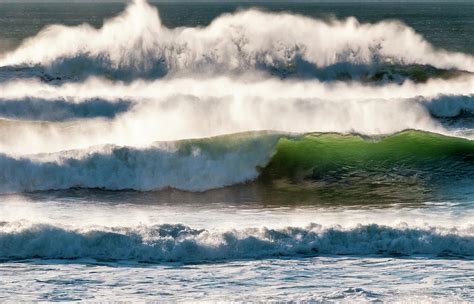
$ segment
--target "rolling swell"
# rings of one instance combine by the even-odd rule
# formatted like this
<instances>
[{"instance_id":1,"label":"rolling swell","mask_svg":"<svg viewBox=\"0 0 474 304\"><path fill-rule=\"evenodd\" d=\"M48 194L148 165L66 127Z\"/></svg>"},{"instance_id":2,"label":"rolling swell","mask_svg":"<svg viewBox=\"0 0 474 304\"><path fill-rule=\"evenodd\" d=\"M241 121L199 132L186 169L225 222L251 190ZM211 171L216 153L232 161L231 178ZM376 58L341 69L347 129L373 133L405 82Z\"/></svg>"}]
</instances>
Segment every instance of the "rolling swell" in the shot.
<instances>
[{"instance_id":1,"label":"rolling swell","mask_svg":"<svg viewBox=\"0 0 474 304\"><path fill-rule=\"evenodd\" d=\"M432 188L447 181L472 181L474 177L474 143L469 140L412 130L385 137L364 137L359 135L327 134L287 135L263 132L245 133L205 139L156 143L153 147L143 148L118 147L109 145L86 150L78 150L16 158L5 154L0 157L0 192L16 192L76 188L98 188L112 190L133 189L143 191L151 191L169 188L190 191L203 191L257 180L264 185L277 186L282 184L309 187L331 184L402 184L406 182L429 182Z\"/></svg>"},{"instance_id":2,"label":"rolling swell","mask_svg":"<svg viewBox=\"0 0 474 304\"><path fill-rule=\"evenodd\" d=\"M164 262L197 262L242 259L298 257L325 255L427 256L466 258L470 259L474 257L474 245L473 228L411 227L401 225L396 227L376 225L360 225L353 228L327 227L316 224L312 224L304 228L290 227L280 229L252 228L239 230L235 229L221 232L196 229L179 224L173 225L167 224L129 228L123 227L97 228L74 228L22 222L0 223L0 260L12 260L37 258L44 259L92 259L104 261L126 260L157 263Z\"/></svg>"},{"instance_id":3,"label":"rolling swell","mask_svg":"<svg viewBox=\"0 0 474 304\"><path fill-rule=\"evenodd\" d=\"M310 134L294 139L282 138L276 148L277 153L266 167L262 174L262 178L273 180L281 178L286 178L294 182L305 180L350 180L379 179L395 180L402 177L428 178L436 180L442 178L451 178L471 176L474 163L474 143L468 140L419 131L410 130L386 137L373 138L354 135L326 134Z\"/></svg>"}]
</instances>

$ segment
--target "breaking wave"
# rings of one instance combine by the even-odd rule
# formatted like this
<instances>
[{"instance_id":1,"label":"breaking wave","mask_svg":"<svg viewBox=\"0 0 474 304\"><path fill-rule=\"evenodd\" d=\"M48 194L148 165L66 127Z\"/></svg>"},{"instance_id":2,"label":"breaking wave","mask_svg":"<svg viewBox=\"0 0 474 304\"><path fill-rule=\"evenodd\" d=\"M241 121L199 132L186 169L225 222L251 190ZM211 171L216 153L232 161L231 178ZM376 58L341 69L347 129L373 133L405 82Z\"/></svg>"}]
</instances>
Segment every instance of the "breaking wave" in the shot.
<instances>
[{"instance_id":1,"label":"breaking wave","mask_svg":"<svg viewBox=\"0 0 474 304\"><path fill-rule=\"evenodd\" d=\"M474 56L468 54L454 53L434 48L410 27L393 20L363 25L354 19L323 21L297 15L268 13L254 9L220 16L207 27L169 29L162 24L156 9L143 0L135 0L118 16L106 21L100 30L86 24L78 26L51 25L0 58L0 192L16 192L74 188L129 189L149 191L171 188L190 191L202 191L253 181L303 183L358 178L376 183L388 171L395 181L407 176L437 180L446 176L472 177L472 142L464 138L473 139ZM226 136L242 132L257 132Z\"/></svg>"},{"instance_id":2,"label":"breaking wave","mask_svg":"<svg viewBox=\"0 0 474 304\"><path fill-rule=\"evenodd\" d=\"M474 58L470 55L436 49L411 28L397 21L384 21L373 24L361 24L354 18L326 22L297 15L268 13L254 9L221 16L206 27L168 29L162 23L156 9L143 0L135 0L120 15L105 22L102 28L96 29L87 24L71 27L60 25L49 25L36 36L28 39L15 51L5 54L0 60L0 67L7 68L10 74L17 68L21 78L25 73L25 68L32 68L32 74L46 80L80 80L91 75L97 75L112 79L131 80L138 78L158 78L169 75L206 75L225 74L236 75L252 71L260 71L282 77L292 76L324 79L390 80L397 80L407 78L419 81L432 77L450 78L456 76L460 71L474 72Z\"/></svg>"},{"instance_id":3,"label":"breaking wave","mask_svg":"<svg viewBox=\"0 0 474 304\"><path fill-rule=\"evenodd\" d=\"M262 132L238 134L206 139L156 143L151 147L141 149L127 147L107 146L56 153L17 157L0 155L0 192L16 192L76 188L98 188L112 190L123 190L130 189L148 191L170 188L191 191L203 191L258 180L265 183L285 180L292 183L305 185L306 181L329 182L343 180L347 182L400 183L404 180L428 180L434 185L443 181L474 180L474 143L469 140L416 131L408 131L386 137L365 137L357 135L327 134L288 135Z\"/></svg>"},{"instance_id":4,"label":"breaking wave","mask_svg":"<svg viewBox=\"0 0 474 304\"><path fill-rule=\"evenodd\" d=\"M472 227L460 228L424 227L418 228L401 225L396 227L376 225L361 225L351 228L343 228L339 226L327 227L316 224L312 224L304 228L290 227L280 229L252 228L239 230L235 229L221 232L197 229L178 224L174 225L169 224L129 228L121 227L83 228L79 229L41 224L33 224L25 222L5 222L0 224L0 260L29 259L35 258L46 259L93 259L103 261L124 260L155 263L166 262L198 262L241 259L299 257L323 255L420 256L459 258L474 258L474 232Z\"/></svg>"},{"instance_id":5,"label":"breaking wave","mask_svg":"<svg viewBox=\"0 0 474 304\"><path fill-rule=\"evenodd\" d=\"M258 175L257 168L266 164L278 139L277 135L240 134L236 136L228 136L212 139L158 143L153 147L141 149L111 146L98 147L85 150L65 151L60 153L37 155L30 157L15 158L7 155L0 155L0 192L17 192L75 188L99 188L111 190L157 190L172 188L193 191L200 191L227 186L255 179Z\"/></svg>"},{"instance_id":6,"label":"breaking wave","mask_svg":"<svg viewBox=\"0 0 474 304\"><path fill-rule=\"evenodd\" d=\"M173 141L189 138L202 138L248 131L271 130L302 133L317 132L356 133L373 136L391 134L408 129L415 129L449 135L471 138L469 134L457 134L448 128L436 117L455 117L459 113L466 113L472 109L474 77L466 77L456 81L432 80L423 84L406 83L402 85L390 84L376 87L353 83L322 83L318 81L295 81L272 79L232 79L225 76L206 80L189 78L151 81L137 81L126 84L94 79L81 83L71 83L58 86L45 84L37 81L19 81L4 83L0 88L4 99L18 102L18 107L0 107L0 117L8 118L0 121L0 151L9 154L49 153L75 149L86 149L92 146L111 144L121 146L144 147L155 141ZM44 106L38 108L32 100L45 100ZM58 104L58 99L67 101L68 105ZM48 121L28 121L32 119L43 118ZM127 101L131 103L128 108L122 103ZM104 104L93 102L103 100Z\"/></svg>"}]
</instances>

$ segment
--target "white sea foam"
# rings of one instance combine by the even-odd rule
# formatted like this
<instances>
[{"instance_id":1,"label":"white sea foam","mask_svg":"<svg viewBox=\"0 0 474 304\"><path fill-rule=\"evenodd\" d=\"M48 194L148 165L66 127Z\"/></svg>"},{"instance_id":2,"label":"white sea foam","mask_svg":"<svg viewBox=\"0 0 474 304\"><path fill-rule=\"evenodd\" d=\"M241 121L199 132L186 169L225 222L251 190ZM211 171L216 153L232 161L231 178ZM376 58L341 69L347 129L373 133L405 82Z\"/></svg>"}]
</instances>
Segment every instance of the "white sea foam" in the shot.
<instances>
[{"instance_id":1,"label":"white sea foam","mask_svg":"<svg viewBox=\"0 0 474 304\"><path fill-rule=\"evenodd\" d=\"M97 79L93 79L77 84L50 85L34 81L7 82L0 86L0 91L6 100L64 100L72 105L64 105L65 114L62 120L71 119L71 112L90 106L86 103L91 100L102 100L108 103L111 109L111 114L122 106L122 100L131 101L128 111L116 114L114 120L95 119L67 122L45 123L4 120L0 122L0 152L21 154L52 152L73 149L84 149L96 145L112 144L126 146L144 147L155 141L163 141L214 136L240 132L260 130L276 130L284 132L354 132L370 135L390 134L407 129L414 129L449 134L432 115L439 116L450 115L449 111L457 112L471 107L474 87L474 77L470 76L455 80L432 80L424 84L405 83L401 85L370 86L352 83L337 83L329 84L318 81L288 81L273 79L250 80L221 77L203 80L190 78L152 81L138 81L128 84L118 83ZM37 112L36 117L48 117L47 113ZM104 108L98 107L94 110L97 115ZM58 106L50 105L45 108L53 108ZM77 119L85 117L75 114Z\"/></svg>"},{"instance_id":2,"label":"white sea foam","mask_svg":"<svg viewBox=\"0 0 474 304\"><path fill-rule=\"evenodd\" d=\"M256 145L232 146L217 156L211 150L179 151L156 145L156 141L174 141L250 131L269 130L285 133L330 132L384 135L411 129L455 135L432 116L452 117L473 109L474 78L473 56L435 49L411 28L397 22L381 22L374 24L360 24L354 19L327 22L289 14L275 14L252 10L221 16L207 27L169 29L163 26L155 9L144 1L136 0L120 15L107 21L100 30L87 25L72 27L53 24L26 41L15 51L5 54L0 61L0 192L7 192L86 187L113 189L155 190L169 187L187 190L200 191L252 180L258 175L256 167L265 165L271 157L275 142L257 141ZM433 77L424 83L383 81L376 83L335 80L338 73L363 76L365 68L377 70L378 65L406 66L411 64L458 70L446 79ZM302 73L308 69L313 77L274 77L273 73ZM332 81L323 81L327 75Z\"/></svg>"},{"instance_id":3,"label":"white sea foam","mask_svg":"<svg viewBox=\"0 0 474 304\"><path fill-rule=\"evenodd\" d=\"M0 152L15 156L36 153L50 153L108 144L144 148L154 142L207 137L247 131L270 130L285 132L353 132L370 135L391 134L408 128L453 135L431 116L449 116L472 108L472 97L474 93L474 75L467 73L451 75L449 79L431 78L425 83L380 81L377 85L350 81L322 81L321 78L338 79L337 74L349 74L360 78L367 72L377 72L380 65L428 65L436 68L474 71L474 56L435 49L411 28L394 21L360 25L355 19L324 21L288 14L277 14L251 10L221 16L205 27L168 29L161 23L156 9L142 0L135 0L121 14L105 22L101 30L85 25L75 26L51 25L0 59L0 93L5 102L0 110L0 135ZM280 78L272 76L275 71L279 75L296 72L300 77ZM92 106L91 100L104 101L102 105ZM130 101L129 107L121 108L124 99ZM32 122L26 120L45 120L49 122ZM302 75L309 71L310 77Z\"/></svg>"},{"instance_id":4,"label":"white sea foam","mask_svg":"<svg viewBox=\"0 0 474 304\"><path fill-rule=\"evenodd\" d=\"M54 74L64 74L76 77L82 74L112 74L128 78L139 76L160 76L170 73L233 73L256 69L271 70L275 68L308 70L325 68L343 63L351 65L369 65L383 62L430 65L436 67L474 72L474 57L466 54L437 50L411 28L397 21L384 21L373 24L361 24L354 18L327 22L296 15L268 13L255 10L244 11L219 17L206 27L168 29L161 22L156 9L143 0L134 0L122 14L107 21L100 30L86 24L73 27L59 25L50 25L33 38L28 39L16 50L5 55L0 60L0 66L29 65L43 65Z\"/></svg>"},{"instance_id":5,"label":"white sea foam","mask_svg":"<svg viewBox=\"0 0 474 304\"><path fill-rule=\"evenodd\" d=\"M85 150L65 151L58 153L16 158L0 154L0 193L74 188L102 188L110 190L132 189L137 190L160 190L166 188L172 188L193 191L202 191L241 183L255 179L259 173L256 168L265 166L271 157L279 135L250 136L245 134L227 139L223 138L207 141L157 143L152 147L141 149L111 146L97 147Z\"/></svg>"},{"instance_id":6,"label":"white sea foam","mask_svg":"<svg viewBox=\"0 0 474 304\"><path fill-rule=\"evenodd\" d=\"M149 262L194 262L254 258L313 256L318 255L335 255L432 256L472 258L474 253L474 232L473 227L462 229L455 228L429 227L421 228L402 226L392 227L375 225L361 225L348 229L336 226L326 227L316 224L312 224L304 228L290 227L280 229L252 228L239 230L215 231L196 229L182 225L160 225L131 227L102 227L75 229L62 226L56 226L18 222L9 222L0 224L0 259L26 259L30 258L65 259L131 260Z\"/></svg>"}]
</instances>

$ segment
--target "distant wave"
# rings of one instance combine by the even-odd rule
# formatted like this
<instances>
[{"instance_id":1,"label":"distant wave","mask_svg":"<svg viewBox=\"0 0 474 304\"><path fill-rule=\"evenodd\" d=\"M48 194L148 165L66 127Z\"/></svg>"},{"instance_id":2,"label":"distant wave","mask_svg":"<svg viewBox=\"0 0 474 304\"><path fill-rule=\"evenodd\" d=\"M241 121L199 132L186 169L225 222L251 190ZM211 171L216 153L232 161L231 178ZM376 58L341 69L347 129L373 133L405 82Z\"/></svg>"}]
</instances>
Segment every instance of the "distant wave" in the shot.
<instances>
[{"instance_id":1,"label":"distant wave","mask_svg":"<svg viewBox=\"0 0 474 304\"><path fill-rule=\"evenodd\" d=\"M258 228L246 229L233 229L221 232L196 229L182 225L172 225L168 224L130 228L120 227L86 228L78 229L40 224L31 224L23 222L0 223L0 260L31 259L94 259L104 261L124 260L155 263L166 262L198 262L243 259L278 258L326 255L389 256L420 256L474 259L474 228L455 228L429 227L419 228L404 226L393 227L376 225L360 225L353 228L326 227L316 224L312 224L304 228L290 227L279 229Z\"/></svg>"},{"instance_id":2,"label":"distant wave","mask_svg":"<svg viewBox=\"0 0 474 304\"><path fill-rule=\"evenodd\" d=\"M0 155L0 192L18 192L75 188L98 188L112 190L123 190L130 189L144 191L160 190L170 188L191 191L203 191L253 181L259 178L264 184L282 180L298 185L305 185L306 181L335 182L343 179L347 182L382 183L399 183L404 180L429 180L432 185L445 181L453 181L461 178L474 180L474 141L418 131L407 131L383 138L338 134L310 134L298 136L267 133L246 133L206 139L157 143L151 147L141 149L125 147L109 146L20 157Z\"/></svg>"},{"instance_id":3,"label":"distant wave","mask_svg":"<svg viewBox=\"0 0 474 304\"><path fill-rule=\"evenodd\" d=\"M474 94L470 95L459 96L453 95L444 95L438 96L429 100L423 100L421 101L427 108L433 116L446 118L449 117L456 117L462 115L474 115Z\"/></svg>"},{"instance_id":4,"label":"distant wave","mask_svg":"<svg viewBox=\"0 0 474 304\"><path fill-rule=\"evenodd\" d=\"M113 118L118 114L125 112L131 107L131 102L119 100L114 102L98 99L93 99L77 102L65 99L55 99L51 100L39 98L25 97L27 98L15 99L12 100L0 98L0 117L13 119L51 121L62 121L86 118L95 118L99 117L108 118Z\"/></svg>"},{"instance_id":5,"label":"distant wave","mask_svg":"<svg viewBox=\"0 0 474 304\"><path fill-rule=\"evenodd\" d=\"M95 146L115 145L141 149L157 141L173 141L190 138L203 138L249 131L276 130L283 133L332 132L381 136L412 129L474 139L470 122L464 117L473 110L474 82L474 57L469 54L454 53L434 48L411 28L396 21L384 21L372 24L361 24L355 19L324 21L287 13L270 13L253 9L220 16L206 27L168 29L162 23L156 9L143 0L135 0L128 5L123 13L106 21L100 30L86 24L78 26L51 25L25 41L15 50L2 55L0 61L0 152L16 160L21 155L88 149ZM463 122L451 122L462 115ZM453 118L447 123L440 118Z\"/></svg>"},{"instance_id":6,"label":"distant wave","mask_svg":"<svg viewBox=\"0 0 474 304\"><path fill-rule=\"evenodd\" d=\"M307 78L332 79L383 80L387 81L405 79L423 81L431 77L449 78L457 75L459 71L474 72L474 57L468 54L456 53L436 49L411 28L397 21L384 21L373 24L361 24L354 18L327 22L297 15L262 12L254 9L221 16L206 27L168 29L162 23L156 9L143 0L134 0L122 14L107 21L100 30L86 24L73 27L61 25L49 25L36 36L28 39L17 49L0 57L0 66L12 71L11 67L20 68L20 76L24 75L25 68L40 69L32 73L44 80L52 79L80 80L92 74L112 79L131 80L138 78L152 79L172 75L232 75L260 71L281 77L294 76Z\"/></svg>"},{"instance_id":7,"label":"distant wave","mask_svg":"<svg viewBox=\"0 0 474 304\"><path fill-rule=\"evenodd\" d=\"M324 83L317 80L303 81L268 78L239 78L219 77L206 79L178 78L126 83L94 78L80 83L69 83L53 85L36 80L25 80L0 83L0 90L4 100L18 102L18 106L0 108L0 116L11 120L0 119L0 151L9 154L49 153L75 149L86 149L92 146L111 144L120 146L143 147L157 141L172 141L189 138L202 138L248 131L271 130L300 133L317 132L355 133L371 136L392 134L408 129L414 129L455 136L473 137L468 134L451 132L438 118L457 116L472 109L473 100L474 76L468 76L455 80L432 79L426 83L387 84L382 86L367 85L351 82ZM111 105L103 106L97 103L87 103L101 100ZM44 100L38 108L32 100ZM33 123L27 120L38 118L46 120ZM131 102L124 112L122 102ZM69 104L54 104L62 99ZM70 121L81 119L76 124Z\"/></svg>"}]
</instances>

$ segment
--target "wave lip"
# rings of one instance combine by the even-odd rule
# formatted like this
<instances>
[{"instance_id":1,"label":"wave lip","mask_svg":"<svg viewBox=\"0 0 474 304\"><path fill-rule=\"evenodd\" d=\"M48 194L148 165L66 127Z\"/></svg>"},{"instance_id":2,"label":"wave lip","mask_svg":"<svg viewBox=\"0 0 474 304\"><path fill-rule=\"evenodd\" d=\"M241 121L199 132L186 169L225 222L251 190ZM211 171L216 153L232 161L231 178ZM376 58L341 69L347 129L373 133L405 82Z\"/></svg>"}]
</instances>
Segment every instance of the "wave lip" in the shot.
<instances>
[{"instance_id":1,"label":"wave lip","mask_svg":"<svg viewBox=\"0 0 474 304\"><path fill-rule=\"evenodd\" d=\"M169 224L128 228L74 229L56 226L18 222L0 224L0 260L27 259L91 259L111 261L122 260L157 263L166 262L200 262L225 260L315 256L322 255L405 256L445 257L474 259L474 231L472 226L463 230L455 228L447 229L439 227L411 228L406 226L392 227L376 225L360 225L350 229L338 227L326 227L316 224L312 224L304 228L290 227L279 229L257 228L241 230L230 230L222 232L195 229L179 224L173 225Z\"/></svg>"},{"instance_id":2,"label":"wave lip","mask_svg":"<svg viewBox=\"0 0 474 304\"><path fill-rule=\"evenodd\" d=\"M170 142L160 142L148 148L119 147L111 145L82 150L76 150L18 158L0 153L0 192L6 193L77 188L98 188L112 190L126 190L131 189L143 191L158 190L169 188L198 192L232 185L256 179L259 175L257 168L266 166L280 135L257 132L197 140Z\"/></svg>"}]
</instances>

